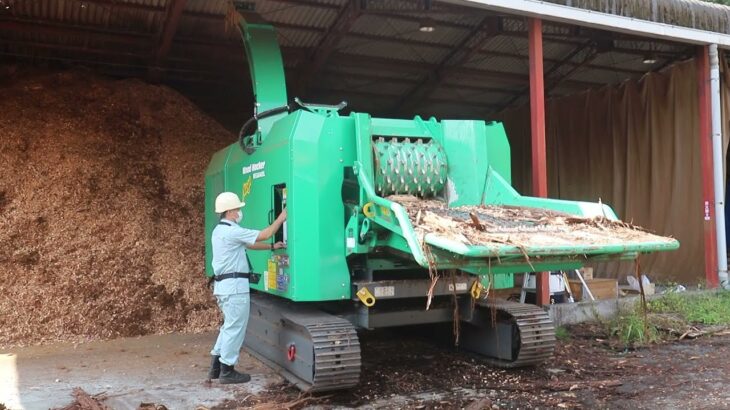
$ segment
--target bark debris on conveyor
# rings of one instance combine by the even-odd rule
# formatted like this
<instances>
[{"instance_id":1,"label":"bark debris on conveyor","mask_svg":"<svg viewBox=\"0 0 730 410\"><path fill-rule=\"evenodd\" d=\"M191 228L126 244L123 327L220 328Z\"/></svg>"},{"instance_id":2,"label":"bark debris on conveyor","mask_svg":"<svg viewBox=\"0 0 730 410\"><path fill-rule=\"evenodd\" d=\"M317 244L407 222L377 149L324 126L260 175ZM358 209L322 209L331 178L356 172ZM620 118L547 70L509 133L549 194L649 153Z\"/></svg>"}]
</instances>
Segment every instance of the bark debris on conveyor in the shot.
<instances>
[{"instance_id":1,"label":"bark debris on conveyor","mask_svg":"<svg viewBox=\"0 0 730 410\"><path fill-rule=\"evenodd\" d=\"M642 242L670 243L673 239L654 234L631 224L602 217L586 218L546 209L508 206L465 206L449 208L444 201L400 195L387 198L404 206L408 213L418 237L422 238L425 234L432 233L468 245L479 245L488 246L511 245L522 247L563 246L596 246Z\"/></svg>"}]
</instances>

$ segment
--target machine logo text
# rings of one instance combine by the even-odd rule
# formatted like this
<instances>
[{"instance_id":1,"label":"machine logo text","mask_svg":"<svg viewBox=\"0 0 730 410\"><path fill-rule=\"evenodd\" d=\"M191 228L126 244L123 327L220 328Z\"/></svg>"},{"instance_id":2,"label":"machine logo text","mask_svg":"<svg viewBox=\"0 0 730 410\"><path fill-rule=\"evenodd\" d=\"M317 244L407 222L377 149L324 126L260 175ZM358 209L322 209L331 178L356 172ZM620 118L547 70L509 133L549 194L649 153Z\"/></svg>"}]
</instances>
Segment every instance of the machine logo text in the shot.
<instances>
[{"instance_id":1,"label":"machine logo text","mask_svg":"<svg viewBox=\"0 0 730 410\"><path fill-rule=\"evenodd\" d=\"M261 161L242 167L242 174L245 175L253 173L253 179L261 178L265 176L265 169L266 161Z\"/></svg>"}]
</instances>

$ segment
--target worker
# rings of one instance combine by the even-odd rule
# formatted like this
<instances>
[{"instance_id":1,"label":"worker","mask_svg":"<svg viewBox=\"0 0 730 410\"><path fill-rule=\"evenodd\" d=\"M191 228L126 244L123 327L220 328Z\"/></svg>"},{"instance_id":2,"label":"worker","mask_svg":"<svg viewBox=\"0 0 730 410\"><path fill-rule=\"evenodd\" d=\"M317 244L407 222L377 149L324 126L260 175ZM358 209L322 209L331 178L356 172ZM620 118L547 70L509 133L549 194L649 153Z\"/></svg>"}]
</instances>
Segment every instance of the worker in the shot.
<instances>
[{"instance_id":1,"label":"worker","mask_svg":"<svg viewBox=\"0 0 730 410\"><path fill-rule=\"evenodd\" d=\"M215 212L220 214L220 221L212 233L212 267L215 277L214 293L224 318L217 340L211 352L212 360L209 375L210 380L220 378L220 384L244 383L250 381L250 375L234 370L244 339L250 310L249 277L252 270L245 250L271 250L284 248L285 244L281 242L265 243L278 231L288 215L285 208L273 223L261 231L244 228L239 225L243 218L242 209L245 205L234 192L223 192L215 199Z\"/></svg>"}]
</instances>

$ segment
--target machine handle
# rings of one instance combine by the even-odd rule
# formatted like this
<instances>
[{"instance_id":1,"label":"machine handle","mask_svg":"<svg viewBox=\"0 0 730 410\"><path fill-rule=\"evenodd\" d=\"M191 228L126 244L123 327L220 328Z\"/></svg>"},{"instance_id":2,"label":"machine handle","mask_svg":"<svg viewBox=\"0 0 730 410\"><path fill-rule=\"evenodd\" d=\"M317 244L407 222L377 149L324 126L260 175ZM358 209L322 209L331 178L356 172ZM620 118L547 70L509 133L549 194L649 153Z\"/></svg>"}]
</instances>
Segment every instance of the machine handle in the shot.
<instances>
[{"instance_id":1,"label":"machine handle","mask_svg":"<svg viewBox=\"0 0 730 410\"><path fill-rule=\"evenodd\" d=\"M317 104L313 104L305 103L295 96L294 102L301 107L311 112L317 109L323 109L330 110L339 111L345 108L348 104L345 100L336 105Z\"/></svg>"}]
</instances>

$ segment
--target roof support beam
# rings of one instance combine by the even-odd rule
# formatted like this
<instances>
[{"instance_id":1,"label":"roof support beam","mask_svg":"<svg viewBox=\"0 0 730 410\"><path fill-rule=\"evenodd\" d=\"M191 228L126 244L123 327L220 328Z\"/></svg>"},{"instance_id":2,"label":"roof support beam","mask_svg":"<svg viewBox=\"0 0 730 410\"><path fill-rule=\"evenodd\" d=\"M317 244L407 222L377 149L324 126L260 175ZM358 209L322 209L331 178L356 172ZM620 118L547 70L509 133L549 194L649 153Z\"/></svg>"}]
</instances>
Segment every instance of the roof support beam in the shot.
<instances>
[{"instance_id":1,"label":"roof support beam","mask_svg":"<svg viewBox=\"0 0 730 410\"><path fill-rule=\"evenodd\" d=\"M351 32L346 36L356 39L375 42L376 41L389 43L442 49L451 51L456 46L449 44L437 43L405 38L390 37L386 36ZM471 54L471 56L478 55L489 57L500 57L525 59L529 56L516 53L512 53L482 50L477 47L464 47L463 51ZM272 23L278 28L307 31L321 33L326 30L314 27L311 27L288 23ZM622 68L609 68L592 65L588 68L608 70L636 74L643 74L646 72ZM614 48L613 50L618 52L643 56L646 52L642 50L635 50ZM505 32L500 29L499 35L507 35L522 38L527 37L527 32L514 32L516 31ZM573 41L564 40L555 38L556 39L545 39L546 42L553 42L578 46L580 44ZM670 57L677 58L677 56L670 53L662 53L658 54L666 58ZM544 62L554 63L559 62L559 60L546 58ZM569 61L563 64L575 65L576 64ZM488 35L490 33L479 33Z\"/></svg>"},{"instance_id":2,"label":"roof support beam","mask_svg":"<svg viewBox=\"0 0 730 410\"><path fill-rule=\"evenodd\" d=\"M134 39L144 38L148 38L149 34L143 34L132 32L124 32L112 30L98 29L74 25L67 25L56 23L50 23L19 19L0 19L0 30L19 31L48 34L49 35L75 35L84 36L90 33L94 33L94 39L117 44L118 45L135 45L140 44Z\"/></svg>"},{"instance_id":3,"label":"roof support beam","mask_svg":"<svg viewBox=\"0 0 730 410\"><path fill-rule=\"evenodd\" d=\"M470 59L473 54L480 49L484 40L499 33L499 22L498 18L490 17L484 17L479 25L469 32L422 80L421 82L413 87L391 107L391 112L399 112L410 111L421 101L428 98L439 86L444 80L446 76L444 70L447 66L463 49L471 44L472 48L466 52L454 62L453 66L459 66Z\"/></svg>"},{"instance_id":4,"label":"roof support beam","mask_svg":"<svg viewBox=\"0 0 730 410\"><path fill-rule=\"evenodd\" d=\"M583 61L578 64L574 66L566 72L561 74L557 77L548 80L548 84L545 89L545 93L548 94L558 86L563 81L568 78L574 73L582 67L586 66L598 56L598 53L593 49L589 54L584 57Z\"/></svg>"},{"instance_id":5,"label":"roof support beam","mask_svg":"<svg viewBox=\"0 0 730 410\"><path fill-rule=\"evenodd\" d=\"M128 51L122 48L108 49L93 48L86 46L59 44L33 41L19 40L13 40L5 38L0 38L0 46L8 46L26 49L33 49L54 50L73 53L98 55L133 60L141 64L145 63L148 60L149 56L143 53L137 53L132 51ZM29 52L29 56L33 54Z\"/></svg>"},{"instance_id":6,"label":"roof support beam","mask_svg":"<svg viewBox=\"0 0 730 410\"><path fill-rule=\"evenodd\" d=\"M151 65L148 74L149 79L155 81L160 81L163 73L161 67L168 55L184 9L186 4L186 0L168 0L166 16L163 26L158 38L158 44L154 53Z\"/></svg>"},{"instance_id":7,"label":"roof support beam","mask_svg":"<svg viewBox=\"0 0 730 410\"><path fill-rule=\"evenodd\" d=\"M555 72L559 70L561 66L565 65L581 52L592 44L590 40L579 45L561 60L553 65L543 76L543 78L547 78ZM524 87L521 92L510 99L501 106L500 111L512 105L531 90L531 86ZM553 88L561 81L565 79L584 64L576 64L569 72L567 75L560 76L559 80L552 82L550 82L551 86L548 86L548 89ZM592 53L595 59L596 53ZM589 60L584 60L585 64Z\"/></svg>"},{"instance_id":8,"label":"roof support beam","mask_svg":"<svg viewBox=\"0 0 730 410\"><path fill-rule=\"evenodd\" d=\"M340 6L333 4L328 4L313 0L272 0L277 2L322 9L339 10ZM386 18L398 19L404 21L409 21L417 24L421 22L421 17L411 15L399 14L395 14L387 12L370 10L362 10L368 14L380 16ZM438 27L446 27L467 30L472 29L471 25L463 23L457 23L438 20L434 20L433 23Z\"/></svg>"},{"instance_id":9,"label":"roof support beam","mask_svg":"<svg viewBox=\"0 0 730 410\"><path fill-rule=\"evenodd\" d=\"M109 10L119 11L120 10L139 10L154 13L162 13L167 12L167 8L154 5L153 4L137 3L129 1L113 0L83 0L83 3L100 6ZM226 16L223 14L219 14L188 11L183 11L183 15L193 17L216 19L222 19Z\"/></svg>"},{"instance_id":10,"label":"roof support beam","mask_svg":"<svg viewBox=\"0 0 730 410\"><path fill-rule=\"evenodd\" d=\"M717 44L720 48L730 49L730 35L700 30L599 12L555 4L537 0L442 0L448 3L462 5L471 5L478 9L490 10L496 12L520 15L552 21L641 36L694 44Z\"/></svg>"},{"instance_id":11,"label":"roof support beam","mask_svg":"<svg viewBox=\"0 0 730 410\"><path fill-rule=\"evenodd\" d=\"M300 79L295 87L295 94L303 98L306 94L307 90L339 43L342 38L347 34L354 23L361 16L361 11L357 0L350 0L339 10L334 23L329 28L317 47L311 53L308 60L304 62L304 71L300 74Z\"/></svg>"},{"instance_id":12,"label":"roof support beam","mask_svg":"<svg viewBox=\"0 0 730 410\"><path fill-rule=\"evenodd\" d=\"M358 67L371 67L375 69L391 69L397 72L401 72L406 71L416 73L420 73L434 69L435 65L420 63L415 61L349 54L338 52L333 54L332 58L335 66L340 65ZM528 83L529 79L528 75L507 72L460 67L448 67L444 69L447 73L458 75L464 79L468 79L476 81L482 81L486 79L495 79L507 83L518 85L523 85ZM596 82L570 80L565 82L566 86L574 87L580 89L590 88L604 85L604 83Z\"/></svg>"},{"instance_id":13,"label":"roof support beam","mask_svg":"<svg viewBox=\"0 0 730 410\"><path fill-rule=\"evenodd\" d=\"M150 34L144 33L105 29L101 28L61 24L59 23L34 21L20 19L6 20L0 19L0 29L30 31L55 35L86 35L93 33L93 38L96 39L130 47L138 47L135 51L141 52L150 48L150 44L140 44L137 40L141 38L151 40ZM175 37L173 43L184 43L190 45L198 45L216 49L223 54L234 51L242 54L242 43L223 40L217 41L195 38L183 38ZM348 36L370 40L447 49L452 49L451 45L432 43L409 39L399 39L376 35L369 35L358 33L347 33ZM526 58L526 56L518 54L467 49L471 52L487 57ZM273 23L277 27L321 32L325 30L283 23ZM614 51L624 53L631 53L644 56L644 51L618 49L614 47ZM633 74L643 74L639 71L621 68L616 68L611 70ZM578 45L574 41L551 39L548 41L564 44ZM604 67L587 64L586 68L597 69L607 69ZM515 33L502 31L501 35L519 36ZM663 58L671 57L678 60L679 56L660 54ZM559 60L546 59L545 62L555 62ZM526 33L518 37L524 38ZM576 64L569 61L567 64Z\"/></svg>"},{"instance_id":14,"label":"roof support beam","mask_svg":"<svg viewBox=\"0 0 730 410\"><path fill-rule=\"evenodd\" d=\"M390 100L400 97L396 94L385 94L360 90L342 89L334 87L318 86L319 87L314 87L316 90L331 93L340 93L344 96L349 95L358 95L366 97L386 100ZM431 102L474 107L482 107L483 109L496 108L496 106L487 103L453 99L437 98L432 98L427 101Z\"/></svg>"},{"instance_id":15,"label":"roof support beam","mask_svg":"<svg viewBox=\"0 0 730 410\"><path fill-rule=\"evenodd\" d=\"M93 39L113 44L126 53L138 55L146 55L154 43L151 35L144 33L119 31L97 28L74 26L65 26L58 24L43 22L34 22L22 20L0 20L0 30L19 31L31 31L56 36L74 36L84 37L93 33ZM348 54L334 51L329 58L334 65L362 67L370 67L374 69L392 70L398 72L424 73L435 68L434 64L427 64L404 60ZM191 38L182 38L178 36L174 38L173 44L182 44L186 47L199 49L216 59L236 60L242 55L240 43L224 42L214 42ZM458 67L447 67L443 70L450 75L455 75L465 80L482 81L486 79L494 79L511 84L518 85L525 85L528 79L525 75L495 71ZM563 84L567 87L572 87L579 89L594 87L603 84L584 81L568 80ZM282 47L283 53L291 58L302 58L307 49L294 47ZM83 47L75 51L83 52ZM93 50L88 54L96 54Z\"/></svg>"},{"instance_id":16,"label":"roof support beam","mask_svg":"<svg viewBox=\"0 0 730 410\"><path fill-rule=\"evenodd\" d=\"M126 51L144 53L149 57L151 48L157 47L152 34L132 31L113 30L96 27L70 25L54 22L35 21L23 19L0 19L0 30L30 32L55 36L77 36L86 38L89 34L93 35L91 39L115 44L113 46L124 46ZM183 38L177 37L173 39L173 43L180 43L196 47L205 47L207 51L212 49L222 53L228 53L235 48L242 56L243 50L242 42L234 42L225 40L217 41L194 38Z\"/></svg>"},{"instance_id":17,"label":"roof support beam","mask_svg":"<svg viewBox=\"0 0 730 410\"><path fill-rule=\"evenodd\" d=\"M553 35L548 35L544 33L543 36L544 43L552 43L570 45L579 45L579 42ZM617 47L613 46L611 51L624 54L631 54L639 56L644 56L648 50L642 49L636 49L621 47ZM512 30L508 31L503 31L502 35L511 37L524 39L528 35L528 31L519 31ZM654 53L665 58L676 58L678 53L666 52L668 51L660 52L655 51ZM630 41L623 39L615 38L615 40L622 41ZM681 46L681 43L674 43L675 46Z\"/></svg>"},{"instance_id":18,"label":"roof support beam","mask_svg":"<svg viewBox=\"0 0 730 410\"><path fill-rule=\"evenodd\" d=\"M32 55L10 52L6 52L0 51L0 56L7 56L34 61L38 60L51 61L59 61L72 64L76 63L91 67L95 67L106 74L113 75L136 76L142 76L147 68L146 64L138 64L131 60L116 62L112 62L96 59L68 57L62 57L43 55ZM175 68L168 70L169 75L167 79L194 82L198 81L203 82L221 82L221 72L217 70L201 70L190 68ZM224 73L230 78L240 75L240 72L231 71Z\"/></svg>"},{"instance_id":19,"label":"roof support beam","mask_svg":"<svg viewBox=\"0 0 730 410\"><path fill-rule=\"evenodd\" d=\"M350 78L355 77L370 80L398 84L406 84L415 85L420 83L419 79L404 78L402 77L368 73L347 73L327 67L324 71L328 77ZM451 88L482 93L490 93L512 95L519 91L509 89L492 87L470 84L464 84L453 82L445 82L441 85L447 86Z\"/></svg>"}]
</instances>

